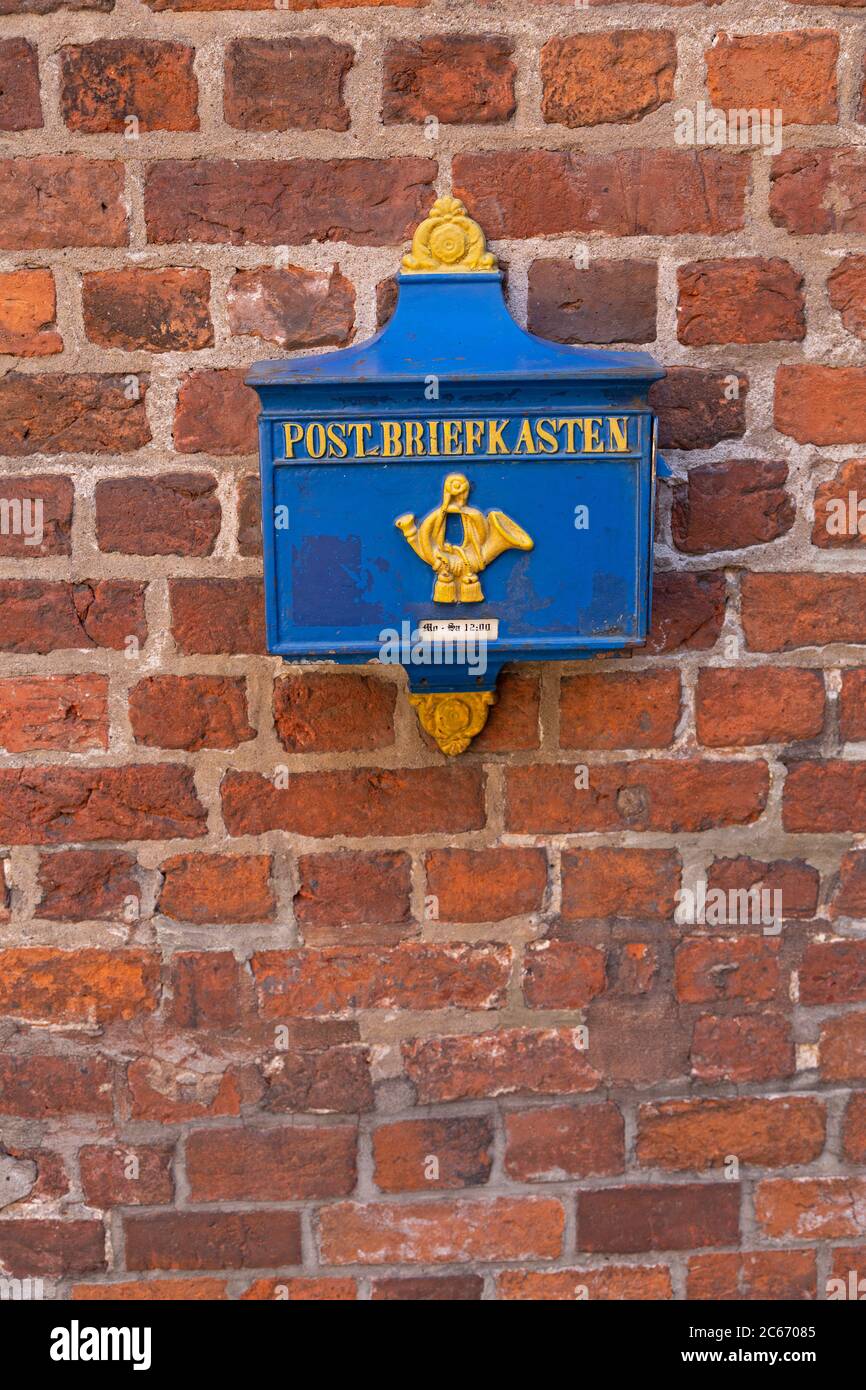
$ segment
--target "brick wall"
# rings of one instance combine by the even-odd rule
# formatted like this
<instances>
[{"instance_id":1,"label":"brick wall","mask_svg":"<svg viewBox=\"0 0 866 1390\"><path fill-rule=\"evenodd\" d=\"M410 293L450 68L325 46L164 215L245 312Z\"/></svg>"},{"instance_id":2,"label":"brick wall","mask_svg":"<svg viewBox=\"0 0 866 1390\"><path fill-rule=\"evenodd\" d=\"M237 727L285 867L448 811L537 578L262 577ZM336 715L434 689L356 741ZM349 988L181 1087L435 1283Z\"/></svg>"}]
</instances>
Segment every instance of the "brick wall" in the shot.
<instances>
[{"instance_id":1,"label":"brick wall","mask_svg":"<svg viewBox=\"0 0 866 1390\"><path fill-rule=\"evenodd\" d=\"M0 831L6 885L0 897L0 1270L82 1297L419 1298L807 1297L866 1259L866 821L866 576L855 508L866 487L866 176L863 0L829 3L395 5L213 0L3 0L0 24L0 323L4 533L0 538ZM676 480L661 501L653 639L631 659L514 670L474 751L448 764L418 730L395 671L290 668L263 653L253 396L241 379L254 358L363 340L389 310L400 249L437 192L454 190L481 220L505 266L515 316L560 341L646 345L672 369L655 400ZM783 112L783 149L679 143L679 119L703 103ZM782 894L784 926L673 920L678 889L727 893L757 885ZM43 501L42 541L14 526L16 503ZM839 532L835 503L854 494L854 526Z\"/></svg>"}]
</instances>

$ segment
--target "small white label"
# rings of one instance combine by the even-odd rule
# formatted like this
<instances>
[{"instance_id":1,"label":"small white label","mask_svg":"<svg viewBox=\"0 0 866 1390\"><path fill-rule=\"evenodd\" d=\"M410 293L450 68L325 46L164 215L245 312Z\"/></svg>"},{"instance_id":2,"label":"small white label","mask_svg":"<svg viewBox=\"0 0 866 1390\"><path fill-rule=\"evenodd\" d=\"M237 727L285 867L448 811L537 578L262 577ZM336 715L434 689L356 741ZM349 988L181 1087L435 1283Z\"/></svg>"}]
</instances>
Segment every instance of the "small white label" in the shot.
<instances>
[{"instance_id":1,"label":"small white label","mask_svg":"<svg viewBox=\"0 0 866 1390\"><path fill-rule=\"evenodd\" d=\"M440 641L469 639L494 641L498 639L498 620L494 618L476 619L430 620L421 622L418 629L422 640L436 640Z\"/></svg>"}]
</instances>

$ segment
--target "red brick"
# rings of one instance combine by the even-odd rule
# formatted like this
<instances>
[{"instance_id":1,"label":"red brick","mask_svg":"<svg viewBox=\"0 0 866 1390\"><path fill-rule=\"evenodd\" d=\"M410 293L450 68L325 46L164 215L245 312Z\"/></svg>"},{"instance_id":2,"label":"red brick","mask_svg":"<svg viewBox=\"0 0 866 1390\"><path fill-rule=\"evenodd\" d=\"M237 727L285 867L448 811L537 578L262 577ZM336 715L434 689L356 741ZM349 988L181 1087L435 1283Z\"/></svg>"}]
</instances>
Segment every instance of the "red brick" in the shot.
<instances>
[{"instance_id":1,"label":"red brick","mask_svg":"<svg viewBox=\"0 0 866 1390\"><path fill-rule=\"evenodd\" d=\"M677 998L686 1003L713 1003L723 999L744 999L751 1003L772 999L779 993L781 982L779 953L779 940L756 937L704 937L687 938L675 951L675 986Z\"/></svg>"},{"instance_id":2,"label":"red brick","mask_svg":"<svg viewBox=\"0 0 866 1390\"><path fill-rule=\"evenodd\" d=\"M688 1037L684 1023L667 991L656 991L648 997L618 997L609 993L599 997L590 1004L586 1017L589 1042L588 1056L591 1063L609 1084L633 1087L678 1081L688 1074ZM635 1047L634 1038L640 1038L640 1047Z\"/></svg>"},{"instance_id":3,"label":"red brick","mask_svg":"<svg viewBox=\"0 0 866 1390\"><path fill-rule=\"evenodd\" d=\"M246 1073L224 1060L185 1056L181 1064L143 1055L130 1063L127 1074L132 1118L168 1124L176 1124L195 1119L237 1116L243 1104L258 1098L260 1088L254 1087Z\"/></svg>"},{"instance_id":4,"label":"red brick","mask_svg":"<svg viewBox=\"0 0 866 1390\"><path fill-rule=\"evenodd\" d=\"M734 1183L702 1183L665 1186L636 1185L580 1193L578 1200L578 1248L589 1253L635 1253L654 1250L675 1250L736 1244L739 1237L740 1188Z\"/></svg>"},{"instance_id":5,"label":"red brick","mask_svg":"<svg viewBox=\"0 0 866 1390\"><path fill-rule=\"evenodd\" d=\"M640 1166L678 1171L723 1168L732 1154L741 1162L766 1168L811 1163L823 1152L826 1128L825 1108L820 1101L805 1096L770 1099L750 1097L733 1099L674 1100L643 1105L639 1109L636 1155Z\"/></svg>"},{"instance_id":6,"label":"red brick","mask_svg":"<svg viewBox=\"0 0 866 1390\"><path fill-rule=\"evenodd\" d=\"M369 854L349 851L338 851L327 854L302 856L298 861L299 887L294 900L295 917L306 945L351 944L387 944L418 933L410 917L411 861L406 853L381 851Z\"/></svg>"},{"instance_id":7,"label":"red brick","mask_svg":"<svg viewBox=\"0 0 866 1390\"><path fill-rule=\"evenodd\" d=\"M184 380L179 389L173 430L175 449L180 453L204 452L217 455L252 454L257 448L257 423L259 403L255 392L244 384L245 369L223 368L191 372Z\"/></svg>"},{"instance_id":8,"label":"red brick","mask_svg":"<svg viewBox=\"0 0 866 1390\"><path fill-rule=\"evenodd\" d=\"M635 830L667 832L694 831L755 822L764 810L768 789L768 772L765 762L725 762L659 760L591 765L587 788L576 788L574 766L561 764L507 769L507 829L519 833L582 833L606 830Z\"/></svg>"},{"instance_id":9,"label":"red brick","mask_svg":"<svg viewBox=\"0 0 866 1390\"><path fill-rule=\"evenodd\" d=\"M356 245L393 246L404 240L427 212L434 199L435 162L418 156L378 159L356 158L327 160L300 158L288 160L161 160L149 166L145 184L145 212L148 240L154 244L190 241L211 244L245 245L250 242L294 246L314 241L345 241Z\"/></svg>"},{"instance_id":10,"label":"red brick","mask_svg":"<svg viewBox=\"0 0 866 1390\"><path fill-rule=\"evenodd\" d=\"M562 917L574 921L611 917L666 920L673 916L681 871L680 857L675 851L607 848L593 849L565 850L562 857Z\"/></svg>"},{"instance_id":11,"label":"red brick","mask_svg":"<svg viewBox=\"0 0 866 1390\"><path fill-rule=\"evenodd\" d=\"M668 368L665 378L652 384L649 394L649 402L659 419L658 443L661 448L688 450L711 448L725 439L742 437L746 429L745 404L749 389L748 377L732 368L705 368L677 366Z\"/></svg>"},{"instance_id":12,"label":"red brick","mask_svg":"<svg viewBox=\"0 0 866 1390\"><path fill-rule=\"evenodd\" d=\"M866 256L848 255L843 257L826 280L831 305L840 315L844 329L862 339L866 339Z\"/></svg>"},{"instance_id":13,"label":"red brick","mask_svg":"<svg viewBox=\"0 0 866 1390\"><path fill-rule=\"evenodd\" d=\"M45 1054L22 1055L7 1053L0 1058L0 1113L42 1120L81 1114L110 1117L113 1107L114 1071L112 1062L100 1055L56 1056Z\"/></svg>"},{"instance_id":14,"label":"red brick","mask_svg":"<svg viewBox=\"0 0 866 1390\"><path fill-rule=\"evenodd\" d=\"M0 41L0 130L13 131L42 128L43 119L39 87L39 69L37 49L25 39L16 37Z\"/></svg>"},{"instance_id":15,"label":"red brick","mask_svg":"<svg viewBox=\"0 0 866 1390\"><path fill-rule=\"evenodd\" d=\"M822 833L866 830L866 762L849 762L841 760L829 760L825 762L805 762L797 764L789 770L783 792L782 816L784 829L792 833Z\"/></svg>"},{"instance_id":16,"label":"red brick","mask_svg":"<svg viewBox=\"0 0 866 1390\"><path fill-rule=\"evenodd\" d=\"M823 727L825 703L824 680L820 671L785 668L758 668L742 669L706 668L699 671L696 695L696 733L699 742L710 747L740 747L766 743L783 743L818 737Z\"/></svg>"},{"instance_id":17,"label":"red brick","mask_svg":"<svg viewBox=\"0 0 866 1390\"><path fill-rule=\"evenodd\" d=\"M811 538L813 544L823 548L858 548L866 538L866 508L861 509L861 504L866 498L866 460L851 460L840 467L836 475L816 488L814 506L815 518Z\"/></svg>"},{"instance_id":18,"label":"red brick","mask_svg":"<svg viewBox=\"0 0 866 1390\"><path fill-rule=\"evenodd\" d=\"M486 124L506 122L514 113L516 105L514 89L516 70L512 57L514 43L506 37L490 35L438 34L415 39L389 41L384 49L382 119L385 124L409 122L423 125L431 116L446 124Z\"/></svg>"},{"instance_id":19,"label":"red brick","mask_svg":"<svg viewBox=\"0 0 866 1390\"><path fill-rule=\"evenodd\" d=\"M164 839L175 837L194 838L206 833L206 813L195 793L192 770L179 764L148 765L144 766L90 768L45 766L0 771L0 839L16 844L63 844L71 841Z\"/></svg>"},{"instance_id":20,"label":"red brick","mask_svg":"<svg viewBox=\"0 0 866 1390\"><path fill-rule=\"evenodd\" d=\"M779 1301L814 1300L817 1296L816 1254L815 1250L794 1250L786 1249L739 1253L716 1253L693 1256L688 1262L687 1296L688 1300L748 1300Z\"/></svg>"},{"instance_id":21,"label":"red brick","mask_svg":"<svg viewBox=\"0 0 866 1390\"><path fill-rule=\"evenodd\" d=\"M186 1139L186 1164L191 1200L195 1202L246 1201L282 1201L325 1198L349 1195L355 1186L355 1153L357 1136L354 1126L344 1126L323 1128L291 1127L262 1129L208 1129L192 1132Z\"/></svg>"},{"instance_id":22,"label":"red brick","mask_svg":"<svg viewBox=\"0 0 866 1390\"><path fill-rule=\"evenodd\" d=\"M255 729L249 725L245 683L243 679L219 676L163 676L147 677L131 689L129 699L129 718L136 742L147 746L198 751L205 748L232 748L255 737Z\"/></svg>"},{"instance_id":23,"label":"red brick","mask_svg":"<svg viewBox=\"0 0 866 1390\"><path fill-rule=\"evenodd\" d=\"M724 110L758 108L781 109L784 124L834 124L838 119L836 68L839 51L838 33L817 29L751 35L715 34L712 47L705 51L708 91L714 107Z\"/></svg>"},{"instance_id":24,"label":"red brick","mask_svg":"<svg viewBox=\"0 0 866 1390\"><path fill-rule=\"evenodd\" d=\"M851 1095L844 1116L842 1135L842 1153L851 1163L866 1164L866 1093L861 1092Z\"/></svg>"},{"instance_id":25,"label":"red brick","mask_svg":"<svg viewBox=\"0 0 866 1390\"><path fill-rule=\"evenodd\" d=\"M269 1113L317 1113L358 1114L373 1110L374 1096L370 1074L370 1054L367 1048L350 1046L332 1046L322 1051L281 1051L268 1061L264 1070L267 1089L261 1107Z\"/></svg>"},{"instance_id":26,"label":"red brick","mask_svg":"<svg viewBox=\"0 0 866 1390\"><path fill-rule=\"evenodd\" d=\"M622 149L608 154L549 150L523 150L457 154L453 164L454 195L463 199L491 239L572 233L604 233L615 236L667 236L682 233L720 234L735 231L743 225L748 163L737 154L659 149Z\"/></svg>"},{"instance_id":27,"label":"red brick","mask_svg":"<svg viewBox=\"0 0 866 1390\"><path fill-rule=\"evenodd\" d=\"M273 699L275 731L282 746L292 753L335 752L378 749L394 743L394 712L397 690L395 684L353 672L333 673L308 673L288 675L275 683Z\"/></svg>"},{"instance_id":28,"label":"red brick","mask_svg":"<svg viewBox=\"0 0 866 1390\"><path fill-rule=\"evenodd\" d=\"M373 1280L371 1301L481 1301L484 1280L476 1274L434 1277L385 1278Z\"/></svg>"},{"instance_id":29,"label":"red brick","mask_svg":"<svg viewBox=\"0 0 866 1390\"><path fill-rule=\"evenodd\" d=\"M313 1301L355 1301L357 1297L357 1285L353 1279L344 1278L290 1277L278 1276L274 1278L265 1278L257 1280L240 1296L242 1300Z\"/></svg>"},{"instance_id":30,"label":"red brick","mask_svg":"<svg viewBox=\"0 0 866 1390\"><path fill-rule=\"evenodd\" d=\"M858 851L848 851L842 857L840 865L839 881L830 906L830 917L848 916L857 919L866 918L866 853Z\"/></svg>"},{"instance_id":31,"label":"red brick","mask_svg":"<svg viewBox=\"0 0 866 1390\"><path fill-rule=\"evenodd\" d=\"M481 828L485 822L479 771L471 767L439 767L418 769L367 769L298 773L287 777L285 787L276 788L268 778L256 773L228 772L221 785L223 817L230 835L259 834L276 828L312 837L389 835L402 836L435 832L458 833Z\"/></svg>"},{"instance_id":32,"label":"red brick","mask_svg":"<svg viewBox=\"0 0 866 1390\"><path fill-rule=\"evenodd\" d=\"M565 677L562 682L560 700L560 745L565 748L600 748L604 749L669 747L673 740L680 713L680 673L671 669L635 672L603 672Z\"/></svg>"},{"instance_id":33,"label":"red brick","mask_svg":"<svg viewBox=\"0 0 866 1390\"><path fill-rule=\"evenodd\" d=\"M84 1220L17 1219L0 1221L0 1264L5 1274L17 1277L63 1276L105 1269L105 1231L101 1220Z\"/></svg>"},{"instance_id":34,"label":"red brick","mask_svg":"<svg viewBox=\"0 0 866 1390\"><path fill-rule=\"evenodd\" d=\"M539 748L540 685L538 678L515 670L501 674L497 686L496 712L472 742L472 750L483 753L509 752ZM436 746L418 725L418 729L423 741L430 747Z\"/></svg>"},{"instance_id":35,"label":"red brick","mask_svg":"<svg viewBox=\"0 0 866 1390\"><path fill-rule=\"evenodd\" d=\"M0 640L0 650L46 654L58 649L85 650L99 648L124 649L130 637L143 644L147 636L144 607L144 584L111 580L71 583L34 580L0 580L0 598L4 619Z\"/></svg>"},{"instance_id":36,"label":"red brick","mask_svg":"<svg viewBox=\"0 0 866 1390\"><path fill-rule=\"evenodd\" d=\"M146 0L153 11L219 11L225 9L251 11L272 10L272 0ZM351 9L358 7L369 8L386 4L402 8L426 4L428 0L289 0L285 8L291 12L334 8ZM27 0L28 3L45 3L47 0Z\"/></svg>"},{"instance_id":37,"label":"red brick","mask_svg":"<svg viewBox=\"0 0 866 1390\"><path fill-rule=\"evenodd\" d=\"M528 326L532 332L558 342L597 344L650 342L656 338L657 262L594 258L588 266L579 269L570 259L548 258L533 260L529 269Z\"/></svg>"},{"instance_id":38,"label":"red brick","mask_svg":"<svg viewBox=\"0 0 866 1390\"><path fill-rule=\"evenodd\" d=\"M71 478L58 474L6 475L2 486L3 496L0 506L0 557L31 559L71 553L71 534L74 499L74 486Z\"/></svg>"},{"instance_id":39,"label":"red brick","mask_svg":"<svg viewBox=\"0 0 866 1390\"><path fill-rule=\"evenodd\" d=\"M420 1104L463 1099L478 1099L512 1094L560 1095L593 1090L601 1079L581 1049L580 1030L566 1028L533 1030L515 1028L466 1036L456 1035L415 1039L401 1044L406 1072L416 1087Z\"/></svg>"},{"instance_id":40,"label":"red brick","mask_svg":"<svg viewBox=\"0 0 866 1390\"><path fill-rule=\"evenodd\" d=\"M528 942L524 956L523 995L528 1008L581 1009L606 988L605 953L597 948L577 942L553 940Z\"/></svg>"},{"instance_id":41,"label":"red brick","mask_svg":"<svg viewBox=\"0 0 866 1390\"><path fill-rule=\"evenodd\" d=\"M175 920L198 923L250 923L271 920L275 914L276 904L270 880L271 860L270 855L242 856L197 853L176 855L160 864L163 881L156 909Z\"/></svg>"},{"instance_id":42,"label":"red brick","mask_svg":"<svg viewBox=\"0 0 866 1390\"><path fill-rule=\"evenodd\" d=\"M840 1176L796 1179L769 1179L758 1184L755 1195L755 1210L758 1223L765 1235L774 1238L803 1238L811 1240L825 1240L866 1235L866 1179Z\"/></svg>"},{"instance_id":43,"label":"red brick","mask_svg":"<svg viewBox=\"0 0 866 1390\"><path fill-rule=\"evenodd\" d=\"M78 156L38 156L34 158L0 159L0 178L4 191L0 212L0 249L65 248L71 240L74 246L122 246L128 243L127 213L124 203L124 165L118 160L91 160Z\"/></svg>"},{"instance_id":44,"label":"red brick","mask_svg":"<svg viewBox=\"0 0 866 1390\"><path fill-rule=\"evenodd\" d=\"M851 1013L827 1020L821 1030L820 1039L820 1067L822 1078L828 1081L866 1080L866 1013Z\"/></svg>"},{"instance_id":45,"label":"red brick","mask_svg":"<svg viewBox=\"0 0 866 1390\"><path fill-rule=\"evenodd\" d=\"M480 1186L487 1182L491 1172L493 1133L491 1121L483 1116L443 1119L413 1120L383 1125L375 1130L373 1136L374 1181L382 1192L422 1191Z\"/></svg>"},{"instance_id":46,"label":"red brick","mask_svg":"<svg viewBox=\"0 0 866 1390\"><path fill-rule=\"evenodd\" d=\"M813 941L808 943L799 968L800 1002L807 1006L842 1004L866 1001L866 940L850 939L830 941Z\"/></svg>"},{"instance_id":47,"label":"red brick","mask_svg":"<svg viewBox=\"0 0 866 1390\"><path fill-rule=\"evenodd\" d=\"M171 473L148 477L127 477L97 482L95 493L97 543L103 552L142 555L202 556L211 554L220 530L221 508L216 496L216 477L206 473Z\"/></svg>"},{"instance_id":48,"label":"red brick","mask_svg":"<svg viewBox=\"0 0 866 1390\"><path fill-rule=\"evenodd\" d=\"M620 30L601 33L574 34L548 39L541 51L542 113L545 121L574 128L612 122L618 123L638 120L672 99L677 62L676 36L668 30Z\"/></svg>"},{"instance_id":49,"label":"red brick","mask_svg":"<svg viewBox=\"0 0 866 1390\"><path fill-rule=\"evenodd\" d=\"M547 886L547 856L542 848L499 848L473 850L452 848L431 851L426 855L427 890L436 900L436 919L444 921L471 922L498 921L541 911Z\"/></svg>"},{"instance_id":50,"label":"red brick","mask_svg":"<svg viewBox=\"0 0 866 1390\"><path fill-rule=\"evenodd\" d=\"M696 1020L691 1051L692 1073L697 1079L707 1082L758 1082L792 1076L795 1069L794 1047L788 1020L781 1015L770 1013L756 1013L744 1015L715 1015L704 1013Z\"/></svg>"},{"instance_id":51,"label":"red brick","mask_svg":"<svg viewBox=\"0 0 866 1390\"><path fill-rule=\"evenodd\" d=\"M608 967L609 989L615 994L630 996L647 994L651 989L659 968L659 956L656 948L644 941L634 941L618 945L609 961Z\"/></svg>"},{"instance_id":52,"label":"red brick","mask_svg":"<svg viewBox=\"0 0 866 1390\"><path fill-rule=\"evenodd\" d=\"M197 113L198 88L193 71L194 49L181 43L124 37L117 39L103 39L60 49L61 75L60 103L63 119L70 130L87 134L127 132L126 118L135 115L141 132L157 130L194 131L200 128Z\"/></svg>"},{"instance_id":53,"label":"red brick","mask_svg":"<svg viewBox=\"0 0 866 1390\"><path fill-rule=\"evenodd\" d=\"M354 49L324 36L300 37L296 34L288 39L244 38L232 40L226 49L224 92L224 116L228 125L244 130L267 131L295 129L346 131L351 120L343 98L343 80L353 64Z\"/></svg>"},{"instance_id":54,"label":"red brick","mask_svg":"<svg viewBox=\"0 0 866 1390\"><path fill-rule=\"evenodd\" d=\"M156 352L193 350L213 346L213 329L209 312L210 275L208 271L194 268L138 269L88 272L83 277L83 305L85 332L89 340L101 346L129 350L144 350Z\"/></svg>"},{"instance_id":55,"label":"red brick","mask_svg":"<svg viewBox=\"0 0 866 1390\"><path fill-rule=\"evenodd\" d=\"M837 367L806 363L779 366L776 375L774 414L775 429L801 443L828 445L862 443L866 437L866 367Z\"/></svg>"},{"instance_id":56,"label":"red brick","mask_svg":"<svg viewBox=\"0 0 866 1390\"><path fill-rule=\"evenodd\" d=\"M652 621L645 650L649 654L660 654L680 650L709 650L717 644L724 623L726 607L726 581L723 571L692 572L682 571L662 571L654 575Z\"/></svg>"},{"instance_id":57,"label":"red brick","mask_svg":"<svg viewBox=\"0 0 866 1390\"><path fill-rule=\"evenodd\" d=\"M129 1216L124 1222L127 1266L132 1270L155 1269L182 1269L205 1270L282 1267L299 1264L301 1255L300 1215L297 1211L281 1210L237 1212L224 1210Z\"/></svg>"},{"instance_id":58,"label":"red brick","mask_svg":"<svg viewBox=\"0 0 866 1390\"><path fill-rule=\"evenodd\" d=\"M82 1147L79 1155L83 1194L88 1205L98 1208L137 1205L161 1205L172 1202L173 1182L171 1168L171 1150L154 1146L130 1145L115 1147L97 1145Z\"/></svg>"},{"instance_id":59,"label":"red brick","mask_svg":"<svg viewBox=\"0 0 866 1390\"><path fill-rule=\"evenodd\" d=\"M666 1266L606 1265L602 1267L548 1271L507 1270L497 1276L498 1299L505 1301L575 1301L670 1300L673 1296L669 1271Z\"/></svg>"},{"instance_id":60,"label":"red brick","mask_svg":"<svg viewBox=\"0 0 866 1390\"><path fill-rule=\"evenodd\" d=\"M172 614L172 635L178 650L182 655L262 654L266 651L264 613L264 594L262 582L258 577L229 579L169 579L169 592Z\"/></svg>"},{"instance_id":61,"label":"red brick","mask_svg":"<svg viewBox=\"0 0 866 1390\"><path fill-rule=\"evenodd\" d=\"M3 421L0 443L3 452L14 457L69 452L96 453L120 453L140 448L152 439L144 406L149 379L141 375L130 377L101 374L20 374L12 372L0 380L0 417Z\"/></svg>"},{"instance_id":62,"label":"red brick","mask_svg":"<svg viewBox=\"0 0 866 1390\"><path fill-rule=\"evenodd\" d=\"M242 1017L240 971L239 965L231 951L208 950L201 952L177 952L171 957L172 991L172 1019L180 1028L195 1028L228 1029L240 1022Z\"/></svg>"},{"instance_id":63,"label":"red brick","mask_svg":"<svg viewBox=\"0 0 866 1390\"><path fill-rule=\"evenodd\" d=\"M445 1008L488 1009L502 1007L511 969L511 947L488 944L446 944L405 942L392 947L325 947L313 950L266 951L255 954L251 961L261 1016L278 1020L290 1016L349 1015L357 1009L406 1009L423 1010Z\"/></svg>"},{"instance_id":64,"label":"red brick","mask_svg":"<svg viewBox=\"0 0 866 1390\"><path fill-rule=\"evenodd\" d=\"M36 911L37 916L54 920L126 920L131 898L137 905L141 891L133 872L136 864L134 855L118 850L65 850L43 855L40 860L38 881L40 896Z\"/></svg>"},{"instance_id":65,"label":"red brick","mask_svg":"<svg viewBox=\"0 0 866 1390\"><path fill-rule=\"evenodd\" d=\"M618 1175L624 1171L624 1128L622 1116L615 1105L607 1103L509 1112L505 1117L506 1136L505 1171L517 1182L562 1181L568 1179Z\"/></svg>"},{"instance_id":66,"label":"red brick","mask_svg":"<svg viewBox=\"0 0 866 1390\"><path fill-rule=\"evenodd\" d=\"M831 1252L831 1276L843 1282L844 1294L838 1285L833 1289L828 1279L826 1290L829 1299L834 1293L837 1299L841 1296L847 1298L857 1297L858 1301L862 1301L864 1288L863 1280L866 1279L866 1244L852 1247L834 1247ZM852 1288L852 1272L857 1285L855 1294Z\"/></svg>"},{"instance_id":67,"label":"red brick","mask_svg":"<svg viewBox=\"0 0 866 1390\"><path fill-rule=\"evenodd\" d=\"M801 573L753 573L744 575L741 586L743 627L749 648L754 651L784 651L806 646L822 647L833 642L866 643L866 581L861 575Z\"/></svg>"},{"instance_id":68,"label":"red brick","mask_svg":"<svg viewBox=\"0 0 866 1390\"><path fill-rule=\"evenodd\" d=\"M555 1258L561 1253L565 1214L559 1201L545 1198L501 1198L490 1201L448 1201L424 1203L359 1205L348 1203L324 1206L320 1212L322 1258L327 1264L425 1264Z\"/></svg>"},{"instance_id":69,"label":"red brick","mask_svg":"<svg viewBox=\"0 0 866 1390\"><path fill-rule=\"evenodd\" d=\"M813 149L791 148L772 160L769 212L771 220L794 234L816 234L834 231L856 233L866 230L866 210L862 199L866 183L866 156L861 148L826 147Z\"/></svg>"},{"instance_id":70,"label":"red brick","mask_svg":"<svg viewBox=\"0 0 866 1390\"><path fill-rule=\"evenodd\" d=\"M258 475L246 475L238 481L238 530L237 539L239 553L243 556L259 557L262 553L262 525L260 480Z\"/></svg>"},{"instance_id":71,"label":"red brick","mask_svg":"<svg viewBox=\"0 0 866 1390\"><path fill-rule=\"evenodd\" d=\"M229 285L227 295L229 326L233 334L256 336L285 348L302 348L318 346L344 346L352 340L355 323L355 293L352 285L334 264L330 271L315 271L292 266L281 269L261 268L236 272Z\"/></svg>"},{"instance_id":72,"label":"red brick","mask_svg":"<svg viewBox=\"0 0 866 1390\"><path fill-rule=\"evenodd\" d=\"M71 1300L78 1301L203 1301L225 1300L227 1296L225 1281L220 1279L187 1279L179 1278L97 1284L76 1284L71 1291Z\"/></svg>"},{"instance_id":73,"label":"red brick","mask_svg":"<svg viewBox=\"0 0 866 1390\"><path fill-rule=\"evenodd\" d=\"M786 489L788 466L780 461L737 459L700 464L690 468L686 480L673 483L671 523L673 541L678 550L691 554L704 554L765 544L789 532L795 520L796 508Z\"/></svg>"},{"instance_id":74,"label":"red brick","mask_svg":"<svg viewBox=\"0 0 866 1390\"><path fill-rule=\"evenodd\" d=\"M0 744L9 753L46 749L77 751L108 748L107 677L93 675L12 678L0 681Z\"/></svg>"},{"instance_id":75,"label":"red brick","mask_svg":"<svg viewBox=\"0 0 866 1390\"><path fill-rule=\"evenodd\" d=\"M782 913L783 918L800 917L813 917L817 909L819 886L819 873L815 868L801 860L781 860L765 862L743 856L728 859L717 859L710 865L707 875L708 889L719 888L726 892L777 892L781 893Z\"/></svg>"},{"instance_id":76,"label":"red brick","mask_svg":"<svg viewBox=\"0 0 866 1390\"><path fill-rule=\"evenodd\" d=\"M99 1023L129 1018L156 1010L159 994L159 958L152 952L129 949L113 951L94 948L58 950L51 947L24 947L0 950L0 1015L37 1021Z\"/></svg>"},{"instance_id":77,"label":"red brick","mask_svg":"<svg viewBox=\"0 0 866 1390\"><path fill-rule=\"evenodd\" d=\"M37 356L50 355L63 350L62 336L53 328L56 310L55 282L52 271L47 269L25 269L0 273L0 352L18 356Z\"/></svg>"}]
</instances>

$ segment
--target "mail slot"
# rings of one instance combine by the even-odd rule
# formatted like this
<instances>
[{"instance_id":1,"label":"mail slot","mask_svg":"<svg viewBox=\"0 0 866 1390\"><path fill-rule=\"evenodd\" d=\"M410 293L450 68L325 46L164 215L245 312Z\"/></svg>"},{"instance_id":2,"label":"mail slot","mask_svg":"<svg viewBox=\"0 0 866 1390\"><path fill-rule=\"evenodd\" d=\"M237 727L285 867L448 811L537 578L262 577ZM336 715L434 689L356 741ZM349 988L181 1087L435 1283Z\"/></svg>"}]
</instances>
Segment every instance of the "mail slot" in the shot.
<instances>
[{"instance_id":1,"label":"mail slot","mask_svg":"<svg viewBox=\"0 0 866 1390\"><path fill-rule=\"evenodd\" d=\"M290 661L397 662L406 668L411 701L444 753L462 753L487 718L504 662L579 659L644 643L650 618L654 498L659 459L648 390L665 372L649 354L573 348L540 339L522 330L507 311L499 272L480 229L457 199L441 198L418 228L399 275L396 311L386 327L365 343L327 354L258 362L247 377L262 402L259 422L268 647Z\"/></svg>"}]
</instances>

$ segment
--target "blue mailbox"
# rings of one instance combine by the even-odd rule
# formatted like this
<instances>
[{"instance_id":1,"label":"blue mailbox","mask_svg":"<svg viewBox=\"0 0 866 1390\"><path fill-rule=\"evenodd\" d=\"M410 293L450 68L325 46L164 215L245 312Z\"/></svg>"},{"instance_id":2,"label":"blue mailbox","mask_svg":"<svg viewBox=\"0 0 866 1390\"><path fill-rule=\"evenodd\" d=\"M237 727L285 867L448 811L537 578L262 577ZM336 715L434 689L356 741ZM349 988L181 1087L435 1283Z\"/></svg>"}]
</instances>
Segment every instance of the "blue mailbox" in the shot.
<instances>
[{"instance_id":1,"label":"blue mailbox","mask_svg":"<svg viewBox=\"0 0 866 1390\"><path fill-rule=\"evenodd\" d=\"M255 364L247 379L259 394L265 585L269 650L290 660L401 663L422 724L446 754L461 753L485 723L503 662L576 659L644 643L650 615L657 423L648 405L648 389L665 371L649 354L578 349L539 339L518 327L505 307L499 271L480 230L458 199L440 198L415 233L411 251L403 258L396 313L372 339L343 351Z\"/></svg>"}]
</instances>

